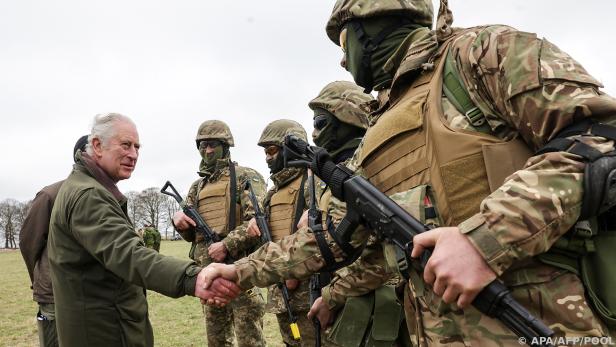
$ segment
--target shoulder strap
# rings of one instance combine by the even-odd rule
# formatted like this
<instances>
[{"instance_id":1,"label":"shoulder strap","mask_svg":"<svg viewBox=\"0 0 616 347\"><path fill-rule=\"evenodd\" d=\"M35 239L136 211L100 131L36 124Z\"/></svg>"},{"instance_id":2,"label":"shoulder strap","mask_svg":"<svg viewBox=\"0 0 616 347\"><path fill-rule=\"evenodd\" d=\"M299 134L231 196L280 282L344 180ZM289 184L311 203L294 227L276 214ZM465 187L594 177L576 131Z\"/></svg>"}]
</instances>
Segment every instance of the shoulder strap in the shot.
<instances>
[{"instance_id":1,"label":"shoulder strap","mask_svg":"<svg viewBox=\"0 0 616 347\"><path fill-rule=\"evenodd\" d=\"M305 184L307 177L307 171L305 170L302 178L297 198L295 206L294 219L291 233L295 233L297 230L297 225L302 215L306 205L305 202L305 196L304 192Z\"/></svg>"},{"instance_id":2,"label":"shoulder strap","mask_svg":"<svg viewBox=\"0 0 616 347\"><path fill-rule=\"evenodd\" d=\"M229 212L230 216L229 215L228 230L229 232L235 229L236 225L236 217L237 195L237 186L235 165L233 161L229 160L230 180L230 208Z\"/></svg>"},{"instance_id":3,"label":"shoulder strap","mask_svg":"<svg viewBox=\"0 0 616 347\"><path fill-rule=\"evenodd\" d=\"M468 120L470 124L482 132L490 132L490 129L488 125L484 114L473 102L466 88L463 83L459 72L455 65L454 58L450 52L448 52L445 61L443 76L443 91L448 99L460 113L462 113Z\"/></svg>"}]
</instances>

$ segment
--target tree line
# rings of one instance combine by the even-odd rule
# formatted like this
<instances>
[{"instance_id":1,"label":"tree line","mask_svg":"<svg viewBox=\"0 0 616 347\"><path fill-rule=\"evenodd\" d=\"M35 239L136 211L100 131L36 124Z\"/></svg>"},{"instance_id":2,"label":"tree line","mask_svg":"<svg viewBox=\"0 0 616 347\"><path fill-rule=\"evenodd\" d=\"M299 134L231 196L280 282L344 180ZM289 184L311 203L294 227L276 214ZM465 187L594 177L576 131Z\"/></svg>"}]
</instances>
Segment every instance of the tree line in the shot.
<instances>
[{"instance_id":1,"label":"tree line","mask_svg":"<svg viewBox=\"0 0 616 347\"><path fill-rule=\"evenodd\" d=\"M137 230L142 228L147 225L151 225L157 228L160 232L163 239L176 239L176 233L172 224L172 217L175 212L179 210L179 206L174 199L159 192L161 188L151 187L140 192L132 191L125 194L128 201L128 212L129 216ZM12 249L18 248L19 244L19 234L25 219L32 205L32 200L22 202L9 198L0 202L0 240L4 240L3 245L0 241L0 247Z\"/></svg>"}]
</instances>

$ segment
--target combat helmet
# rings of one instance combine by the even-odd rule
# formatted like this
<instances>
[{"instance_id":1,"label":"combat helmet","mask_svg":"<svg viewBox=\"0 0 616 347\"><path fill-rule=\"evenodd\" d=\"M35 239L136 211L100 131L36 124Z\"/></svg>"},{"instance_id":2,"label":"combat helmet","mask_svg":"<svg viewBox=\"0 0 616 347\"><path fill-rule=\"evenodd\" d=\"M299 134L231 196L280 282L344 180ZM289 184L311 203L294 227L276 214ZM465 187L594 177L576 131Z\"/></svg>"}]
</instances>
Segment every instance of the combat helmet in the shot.
<instances>
[{"instance_id":1,"label":"combat helmet","mask_svg":"<svg viewBox=\"0 0 616 347\"><path fill-rule=\"evenodd\" d=\"M339 36L343 26L348 20L382 16L397 16L410 19L416 24L428 27L432 27L433 17L433 8L431 0L338 0L334 6L332 13L326 25L326 31L329 38L337 45L339 45Z\"/></svg>"},{"instance_id":2,"label":"combat helmet","mask_svg":"<svg viewBox=\"0 0 616 347\"><path fill-rule=\"evenodd\" d=\"M336 81L330 83L323 88L317 97L310 101L308 105L311 109L320 108L324 109L330 113L343 123L349 124L363 129L367 129L369 125L368 115L370 111L369 103L375 99L369 94L364 93L363 89L354 83L346 81Z\"/></svg>"},{"instance_id":3,"label":"combat helmet","mask_svg":"<svg viewBox=\"0 0 616 347\"><path fill-rule=\"evenodd\" d=\"M234 145L234 141L230 129L227 124L222 121L218 120L209 120L202 123L199 127L196 137L197 148L200 141L209 139L210 140L220 140L226 143L228 146L233 147Z\"/></svg>"},{"instance_id":4,"label":"combat helmet","mask_svg":"<svg viewBox=\"0 0 616 347\"><path fill-rule=\"evenodd\" d=\"M282 146L284 137L291 134L297 136L307 142L307 137L306 132L302 125L295 121L286 119L279 119L281 120L276 120L268 124L263 131L257 145L264 147L268 145L275 145Z\"/></svg>"}]
</instances>

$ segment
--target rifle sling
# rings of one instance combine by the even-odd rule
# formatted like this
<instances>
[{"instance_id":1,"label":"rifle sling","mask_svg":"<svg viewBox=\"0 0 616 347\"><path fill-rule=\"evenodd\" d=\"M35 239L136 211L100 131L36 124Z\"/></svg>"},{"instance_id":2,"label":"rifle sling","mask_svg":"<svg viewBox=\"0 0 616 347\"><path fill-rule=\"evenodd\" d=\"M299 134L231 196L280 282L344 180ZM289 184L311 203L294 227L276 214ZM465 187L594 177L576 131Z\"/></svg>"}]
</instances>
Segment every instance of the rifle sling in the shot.
<instances>
[{"instance_id":1,"label":"rifle sling","mask_svg":"<svg viewBox=\"0 0 616 347\"><path fill-rule=\"evenodd\" d=\"M229 214L230 214L228 222L228 231L230 232L236 228L236 217L237 195L237 183L235 165L229 158L230 183L230 201Z\"/></svg>"}]
</instances>

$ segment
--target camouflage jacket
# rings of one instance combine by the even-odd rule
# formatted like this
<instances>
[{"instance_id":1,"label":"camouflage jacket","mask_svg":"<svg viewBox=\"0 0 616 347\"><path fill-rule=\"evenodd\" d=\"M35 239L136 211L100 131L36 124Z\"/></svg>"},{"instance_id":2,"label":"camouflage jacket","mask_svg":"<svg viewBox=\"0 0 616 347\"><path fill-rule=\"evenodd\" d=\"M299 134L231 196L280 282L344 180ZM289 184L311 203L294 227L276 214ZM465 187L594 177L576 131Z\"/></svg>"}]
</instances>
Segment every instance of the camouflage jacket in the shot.
<instances>
[{"instance_id":1,"label":"camouflage jacket","mask_svg":"<svg viewBox=\"0 0 616 347\"><path fill-rule=\"evenodd\" d=\"M616 100L600 91L601 85L583 69L580 64L547 40L538 39L535 34L521 32L509 27L497 25L477 28L462 32L453 39L452 46L460 73L473 101L484 113L493 135L507 140L519 136L533 149L538 149L565 127L585 117L592 117L607 123L615 123L613 117L616 113ZM461 231L466 234L496 273L501 275L514 264L546 251L556 240L572 226L579 216L582 193L582 180L584 164L573 154L558 152L531 157L525 167L508 178L503 185L484 200L478 213L459 225ZM237 271L241 286L264 285L288 277L305 278L325 265L310 230L303 230L277 243L266 245L250 256L237 262ZM404 81L421 68L430 68L438 49L435 34L426 30L424 37L399 54L401 63L392 65L396 71L391 93L400 92L405 86ZM613 148L613 143L602 138L585 136L579 139L605 153ZM446 117L451 127L472 129L451 110ZM371 231L360 229L355 232L351 241L355 245L364 244ZM331 247L335 254L340 255L340 249L331 241ZM385 111L389 104L385 99L380 110Z\"/></svg>"},{"instance_id":2,"label":"camouflage jacket","mask_svg":"<svg viewBox=\"0 0 616 347\"><path fill-rule=\"evenodd\" d=\"M258 197L262 197L265 190L265 183L262 176L255 170L253 169L236 165L236 187L241 219L237 221L237 225L235 229L228 232L224 237L222 241L231 257L236 259L246 255L252 250L259 245L259 238L249 237L245 232L248 222L254 215L254 210L247 193L244 189L245 182L249 180L252 182L253 189ZM208 183L213 183L219 180L224 175L230 175L228 164L228 159L221 159L213 173L195 181L191 186L185 200L188 205L196 207L199 191L205 187ZM205 263L211 262L207 253L207 248L203 245L196 245L194 259L204 258ZM181 232L178 230L183 238L190 242L195 242L195 229L191 229Z\"/></svg>"}]
</instances>

